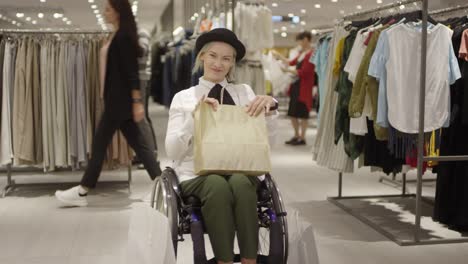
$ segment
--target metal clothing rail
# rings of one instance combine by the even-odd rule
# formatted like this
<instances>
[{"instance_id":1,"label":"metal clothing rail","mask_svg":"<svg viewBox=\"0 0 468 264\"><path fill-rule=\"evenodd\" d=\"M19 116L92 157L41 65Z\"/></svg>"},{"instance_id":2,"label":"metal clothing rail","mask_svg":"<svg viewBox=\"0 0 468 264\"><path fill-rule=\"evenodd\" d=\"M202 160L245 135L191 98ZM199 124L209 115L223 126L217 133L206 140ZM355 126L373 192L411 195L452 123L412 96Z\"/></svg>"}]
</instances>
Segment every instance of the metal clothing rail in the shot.
<instances>
[{"instance_id":1,"label":"metal clothing rail","mask_svg":"<svg viewBox=\"0 0 468 264\"><path fill-rule=\"evenodd\" d=\"M3 190L2 198L4 198L12 191L17 188L22 187L46 186L55 185L77 185L81 183L77 182L57 182L35 183L18 183L12 178L12 174L15 169L9 163L6 167L7 177L7 183ZM132 180L132 166L130 163L128 166L128 179L125 181L104 181L99 183L100 185L117 184L123 184L127 185L130 192L130 187ZM18 168L17 171L28 172L34 172L40 170L33 170L30 168L21 169L23 168ZM57 171L63 171L62 169ZM70 171L69 169L65 171Z\"/></svg>"},{"instance_id":2,"label":"metal clothing rail","mask_svg":"<svg viewBox=\"0 0 468 264\"><path fill-rule=\"evenodd\" d=\"M420 74L421 78L420 88L419 115L418 150L417 177L417 189L416 194L406 194L406 174L403 174L402 190L402 194L394 195L353 196L343 196L343 173L339 172L338 193L338 197L328 197L329 201L373 228L377 231L401 246L419 245L457 243L468 242L468 238L435 238L421 239L421 232L422 202L432 205L430 201L422 197L422 187L423 161L451 161L468 160L468 156L427 157L423 156L424 138L424 115L426 82L427 50L428 3L428 0L410 0L408 1L400 1L374 9L350 15L344 17L344 20L355 18L406 4L418 2L422 2L422 25L421 48L421 70ZM403 239L394 234L373 220L366 217L362 214L352 208L352 207L341 202L341 200L362 199L370 199L373 198L410 198L415 199L415 222L414 220L412 239ZM454 9L457 10L461 7L457 7L445 12L450 12ZM399 234L405 232L397 232Z\"/></svg>"},{"instance_id":3,"label":"metal clothing rail","mask_svg":"<svg viewBox=\"0 0 468 264\"><path fill-rule=\"evenodd\" d=\"M367 15L376 13L382 11L394 8L394 7L398 7L402 5L408 5L406 4L417 3L425 0L401 0L403 1L399 1L392 3L380 6L376 8L350 14L343 17L344 20L348 20Z\"/></svg>"},{"instance_id":4,"label":"metal clothing rail","mask_svg":"<svg viewBox=\"0 0 468 264\"><path fill-rule=\"evenodd\" d=\"M464 5L460 5L453 7L436 10L434 10L428 13L432 16L445 15L445 14L459 11L464 10L468 10L468 4Z\"/></svg>"},{"instance_id":5,"label":"metal clothing rail","mask_svg":"<svg viewBox=\"0 0 468 264\"><path fill-rule=\"evenodd\" d=\"M0 34L3 33L8 33L29 34L107 34L111 32L109 31L97 30L41 30L21 29L0 29Z\"/></svg>"}]
</instances>

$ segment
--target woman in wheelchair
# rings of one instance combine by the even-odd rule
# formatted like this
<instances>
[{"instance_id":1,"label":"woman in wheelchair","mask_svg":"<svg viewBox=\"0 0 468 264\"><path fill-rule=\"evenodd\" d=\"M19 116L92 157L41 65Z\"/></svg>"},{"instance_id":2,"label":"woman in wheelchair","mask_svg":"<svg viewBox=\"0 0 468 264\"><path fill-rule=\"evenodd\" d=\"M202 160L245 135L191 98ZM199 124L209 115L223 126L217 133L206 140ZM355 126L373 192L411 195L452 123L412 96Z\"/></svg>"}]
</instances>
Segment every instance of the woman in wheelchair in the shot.
<instances>
[{"instance_id":1,"label":"woman in wheelchair","mask_svg":"<svg viewBox=\"0 0 468 264\"><path fill-rule=\"evenodd\" d=\"M241 260L244 264L256 263L258 243L257 186L258 179L240 174L198 176L194 174L193 151L194 120L193 112L198 104L203 102L208 104L216 111L219 105L222 88L225 88L223 104L239 105L246 106L246 110L249 115L256 116L266 112L268 129L272 138L275 131L275 119L278 115L277 108L278 104L274 98L264 95L255 95L252 89L248 84L232 84L236 63L245 56L245 48L232 31L225 29L215 29L200 36L196 42L197 57L194 72L203 70L204 74L199 80L199 84L186 90L181 91L174 96L169 112L169 118L166 142L166 150L168 155L174 162L174 169L180 182L183 196L196 196L201 200L202 204L201 210L206 229L209 236L215 257L218 263L232 263L234 256L234 243L236 232L239 245Z\"/></svg>"}]
</instances>

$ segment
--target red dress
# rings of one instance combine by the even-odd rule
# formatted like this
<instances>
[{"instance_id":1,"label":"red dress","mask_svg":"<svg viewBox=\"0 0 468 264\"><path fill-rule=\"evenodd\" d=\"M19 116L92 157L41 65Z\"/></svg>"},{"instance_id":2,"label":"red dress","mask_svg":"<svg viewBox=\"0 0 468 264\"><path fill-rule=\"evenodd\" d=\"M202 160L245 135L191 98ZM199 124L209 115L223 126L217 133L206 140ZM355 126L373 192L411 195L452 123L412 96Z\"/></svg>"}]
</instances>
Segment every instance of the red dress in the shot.
<instances>
[{"instance_id":1,"label":"red dress","mask_svg":"<svg viewBox=\"0 0 468 264\"><path fill-rule=\"evenodd\" d=\"M301 62L298 62L299 58L301 54L298 55L294 60L290 62L290 67L295 65L300 64L297 70L298 75L299 79L299 92L298 101L304 104L309 112L311 111L313 104L313 94L312 96L313 89L316 83L315 76L315 65L310 62L310 59L313 54L313 49L306 54ZM294 85L290 85L289 94L291 94L291 90Z\"/></svg>"}]
</instances>

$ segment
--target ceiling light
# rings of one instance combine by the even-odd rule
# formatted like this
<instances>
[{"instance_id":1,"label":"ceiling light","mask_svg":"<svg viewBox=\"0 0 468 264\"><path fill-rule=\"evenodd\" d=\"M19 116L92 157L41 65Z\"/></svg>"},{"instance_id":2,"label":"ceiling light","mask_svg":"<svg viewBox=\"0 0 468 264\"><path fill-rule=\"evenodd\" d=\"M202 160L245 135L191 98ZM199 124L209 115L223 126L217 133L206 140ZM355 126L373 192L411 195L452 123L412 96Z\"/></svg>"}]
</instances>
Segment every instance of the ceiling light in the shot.
<instances>
[{"instance_id":1,"label":"ceiling light","mask_svg":"<svg viewBox=\"0 0 468 264\"><path fill-rule=\"evenodd\" d=\"M377 0L377 2L376 0L377 4L382 4L384 2L381 0Z\"/></svg>"},{"instance_id":2,"label":"ceiling light","mask_svg":"<svg viewBox=\"0 0 468 264\"><path fill-rule=\"evenodd\" d=\"M99 13L99 10L94 10L94 13L97 14Z\"/></svg>"},{"instance_id":3,"label":"ceiling light","mask_svg":"<svg viewBox=\"0 0 468 264\"><path fill-rule=\"evenodd\" d=\"M288 16L288 17L292 17L290 18L294 17L294 14L293 13L289 13Z\"/></svg>"},{"instance_id":4,"label":"ceiling light","mask_svg":"<svg viewBox=\"0 0 468 264\"><path fill-rule=\"evenodd\" d=\"M32 24L36 25L34 24L37 24L37 22L38 21L34 20L33 19Z\"/></svg>"},{"instance_id":5,"label":"ceiling light","mask_svg":"<svg viewBox=\"0 0 468 264\"><path fill-rule=\"evenodd\" d=\"M287 27L286 26L282 26L281 29L282 31L286 31L287 29Z\"/></svg>"},{"instance_id":6,"label":"ceiling light","mask_svg":"<svg viewBox=\"0 0 468 264\"><path fill-rule=\"evenodd\" d=\"M54 12L53 17L57 19L63 17L63 14L57 13L55 13Z\"/></svg>"},{"instance_id":7,"label":"ceiling light","mask_svg":"<svg viewBox=\"0 0 468 264\"><path fill-rule=\"evenodd\" d=\"M31 21L31 17L26 17L26 21Z\"/></svg>"},{"instance_id":8,"label":"ceiling light","mask_svg":"<svg viewBox=\"0 0 468 264\"><path fill-rule=\"evenodd\" d=\"M301 21L300 24L304 26L306 25L306 22L305 21Z\"/></svg>"},{"instance_id":9,"label":"ceiling light","mask_svg":"<svg viewBox=\"0 0 468 264\"><path fill-rule=\"evenodd\" d=\"M272 3L272 7L278 7L278 3Z\"/></svg>"},{"instance_id":10,"label":"ceiling light","mask_svg":"<svg viewBox=\"0 0 468 264\"><path fill-rule=\"evenodd\" d=\"M41 18L45 17L44 16L44 14L42 13L38 13L38 17Z\"/></svg>"},{"instance_id":11,"label":"ceiling light","mask_svg":"<svg viewBox=\"0 0 468 264\"><path fill-rule=\"evenodd\" d=\"M306 14L306 9L301 9L301 11L299 11L303 14Z\"/></svg>"},{"instance_id":12,"label":"ceiling light","mask_svg":"<svg viewBox=\"0 0 468 264\"><path fill-rule=\"evenodd\" d=\"M311 30L311 33L315 35L318 33L316 29L312 29L314 30Z\"/></svg>"},{"instance_id":13,"label":"ceiling light","mask_svg":"<svg viewBox=\"0 0 468 264\"><path fill-rule=\"evenodd\" d=\"M196 13L195 12L194 17L198 18L200 16L198 15L200 14Z\"/></svg>"},{"instance_id":14,"label":"ceiling light","mask_svg":"<svg viewBox=\"0 0 468 264\"><path fill-rule=\"evenodd\" d=\"M318 9L319 8L321 8L321 5L319 4L315 4L314 7Z\"/></svg>"},{"instance_id":15,"label":"ceiling light","mask_svg":"<svg viewBox=\"0 0 468 264\"><path fill-rule=\"evenodd\" d=\"M331 2L335 2L334 3L338 2L338 0L331 0Z\"/></svg>"},{"instance_id":16,"label":"ceiling light","mask_svg":"<svg viewBox=\"0 0 468 264\"><path fill-rule=\"evenodd\" d=\"M67 25L71 25L73 23L71 21L67 21L66 23Z\"/></svg>"},{"instance_id":17,"label":"ceiling light","mask_svg":"<svg viewBox=\"0 0 468 264\"><path fill-rule=\"evenodd\" d=\"M275 33L279 33L279 30L278 29L274 29L273 32Z\"/></svg>"},{"instance_id":18,"label":"ceiling light","mask_svg":"<svg viewBox=\"0 0 468 264\"><path fill-rule=\"evenodd\" d=\"M99 18L98 21L102 23L104 22L103 18Z\"/></svg>"},{"instance_id":19,"label":"ceiling light","mask_svg":"<svg viewBox=\"0 0 468 264\"><path fill-rule=\"evenodd\" d=\"M88 0L89 3L94 3L94 0Z\"/></svg>"},{"instance_id":20,"label":"ceiling light","mask_svg":"<svg viewBox=\"0 0 468 264\"><path fill-rule=\"evenodd\" d=\"M400 9L402 10L405 9L405 5L400 5Z\"/></svg>"},{"instance_id":21,"label":"ceiling light","mask_svg":"<svg viewBox=\"0 0 468 264\"><path fill-rule=\"evenodd\" d=\"M62 20L62 21L66 22L68 20L65 16Z\"/></svg>"},{"instance_id":22,"label":"ceiling light","mask_svg":"<svg viewBox=\"0 0 468 264\"><path fill-rule=\"evenodd\" d=\"M92 10L93 9L97 9L97 5L91 5Z\"/></svg>"},{"instance_id":23,"label":"ceiling light","mask_svg":"<svg viewBox=\"0 0 468 264\"><path fill-rule=\"evenodd\" d=\"M18 23L16 21L12 21L12 24L16 25L14 24Z\"/></svg>"},{"instance_id":24,"label":"ceiling light","mask_svg":"<svg viewBox=\"0 0 468 264\"><path fill-rule=\"evenodd\" d=\"M24 13L18 13L17 12L16 17L20 18L24 17Z\"/></svg>"},{"instance_id":25,"label":"ceiling light","mask_svg":"<svg viewBox=\"0 0 468 264\"><path fill-rule=\"evenodd\" d=\"M45 3L47 1L45 0L40 0L40 2Z\"/></svg>"},{"instance_id":26,"label":"ceiling light","mask_svg":"<svg viewBox=\"0 0 468 264\"><path fill-rule=\"evenodd\" d=\"M282 32L281 35L283 38L287 37L287 33L286 32Z\"/></svg>"},{"instance_id":27,"label":"ceiling light","mask_svg":"<svg viewBox=\"0 0 468 264\"><path fill-rule=\"evenodd\" d=\"M357 5L356 8L360 10L362 9L362 6L361 5Z\"/></svg>"}]
</instances>

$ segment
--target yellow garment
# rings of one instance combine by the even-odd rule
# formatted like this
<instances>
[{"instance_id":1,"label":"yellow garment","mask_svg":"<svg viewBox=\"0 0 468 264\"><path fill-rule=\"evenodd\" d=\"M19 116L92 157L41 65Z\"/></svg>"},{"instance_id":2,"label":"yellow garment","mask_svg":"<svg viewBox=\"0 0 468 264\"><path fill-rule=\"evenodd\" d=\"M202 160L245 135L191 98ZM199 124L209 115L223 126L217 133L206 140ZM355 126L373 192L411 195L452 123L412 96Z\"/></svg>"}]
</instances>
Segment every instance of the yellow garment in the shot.
<instances>
[{"instance_id":1,"label":"yellow garment","mask_svg":"<svg viewBox=\"0 0 468 264\"><path fill-rule=\"evenodd\" d=\"M442 130L439 135L438 133L437 135L436 131L432 131L432 132L428 142L427 140L425 146L427 155L431 157L436 157L440 156L440 150L436 144L436 140L438 136L441 136ZM438 162L436 161L429 161L428 164L429 167L433 167L438 165Z\"/></svg>"},{"instance_id":2,"label":"yellow garment","mask_svg":"<svg viewBox=\"0 0 468 264\"><path fill-rule=\"evenodd\" d=\"M272 86L272 82L268 80L266 80L265 83L265 90L267 95L272 95L273 90Z\"/></svg>"},{"instance_id":3,"label":"yellow garment","mask_svg":"<svg viewBox=\"0 0 468 264\"><path fill-rule=\"evenodd\" d=\"M337 45L336 51L335 64L334 62L333 74L338 77L341 71L342 61L342 57L344 49L344 46L346 38L342 38Z\"/></svg>"}]
</instances>

